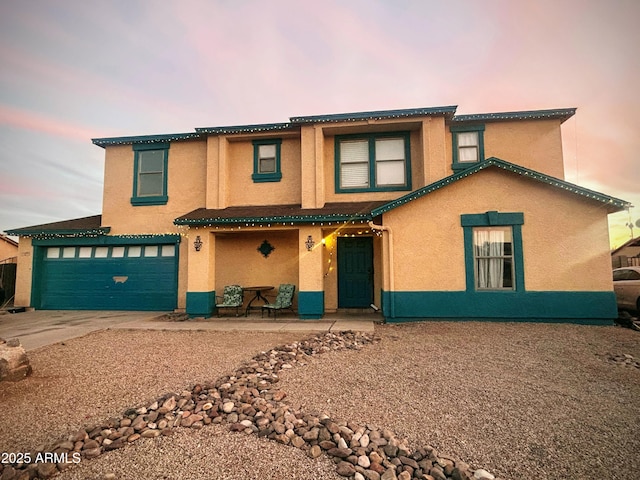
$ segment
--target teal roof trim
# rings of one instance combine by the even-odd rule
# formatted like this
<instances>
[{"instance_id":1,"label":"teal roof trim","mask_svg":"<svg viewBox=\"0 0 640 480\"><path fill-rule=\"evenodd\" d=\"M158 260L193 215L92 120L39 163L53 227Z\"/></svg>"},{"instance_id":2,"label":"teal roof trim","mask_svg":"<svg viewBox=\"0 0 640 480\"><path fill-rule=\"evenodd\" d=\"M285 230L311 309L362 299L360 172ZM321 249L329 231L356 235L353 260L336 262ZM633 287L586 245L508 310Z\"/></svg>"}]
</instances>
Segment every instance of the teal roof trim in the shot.
<instances>
[{"instance_id":1,"label":"teal roof trim","mask_svg":"<svg viewBox=\"0 0 640 480\"><path fill-rule=\"evenodd\" d=\"M162 134L156 135L134 136L103 138L92 139L92 144L102 147L117 145L136 144L143 144L164 143L173 141L188 140L202 138L201 133L177 133L173 134Z\"/></svg>"},{"instance_id":2,"label":"teal roof trim","mask_svg":"<svg viewBox=\"0 0 640 480\"><path fill-rule=\"evenodd\" d=\"M317 123L341 122L350 121L373 120L414 117L417 116L443 115L452 117L456 110L457 106L447 106L443 107L417 108L395 110L373 111L336 114L290 117L292 123L302 124Z\"/></svg>"},{"instance_id":3,"label":"teal roof trim","mask_svg":"<svg viewBox=\"0 0 640 480\"><path fill-rule=\"evenodd\" d=\"M370 221L373 217L367 212L359 214L355 213L345 214L341 214L337 213L333 214L309 215L284 215L262 216L253 216L226 218L220 217L193 219L178 219L174 220L174 224L179 225L192 225L196 226L209 225L231 225L257 223L260 224L268 223L307 224L313 222L338 222L361 221Z\"/></svg>"},{"instance_id":4,"label":"teal roof trim","mask_svg":"<svg viewBox=\"0 0 640 480\"><path fill-rule=\"evenodd\" d=\"M558 119L563 122L575 114L577 108L567 108L563 109L554 109L544 110L524 111L502 112L460 115L456 115L451 119L452 123L473 122L510 121L508 120L528 120L551 119Z\"/></svg>"},{"instance_id":5,"label":"teal roof trim","mask_svg":"<svg viewBox=\"0 0 640 480\"><path fill-rule=\"evenodd\" d=\"M375 217L453 183L487 168L492 167L496 167L538 181L583 197L588 198L609 205L616 211L622 210L632 206L629 202L578 186L569 182L516 165L494 157L491 157L467 169L412 192L388 203L372 210L371 215Z\"/></svg>"},{"instance_id":6,"label":"teal roof trim","mask_svg":"<svg viewBox=\"0 0 640 480\"><path fill-rule=\"evenodd\" d=\"M196 132L206 134L228 134L251 133L256 133L278 131L294 129L296 127L290 123L272 123L268 124L241 125L235 126L209 127L195 128Z\"/></svg>"},{"instance_id":7,"label":"teal roof trim","mask_svg":"<svg viewBox=\"0 0 640 480\"><path fill-rule=\"evenodd\" d=\"M425 116L444 116L452 123L486 122L497 121L543 119L559 119L563 122L575 114L576 108L562 109L507 112L460 115L454 115L458 106L443 106L441 107L432 107L375 111L291 117L290 122L195 128L195 132L166 134L101 138L92 139L92 143L103 148L108 146L134 144L149 144L197 139L203 139L206 135L245 134L262 133L295 130L304 124L347 122L418 117Z\"/></svg>"}]
</instances>

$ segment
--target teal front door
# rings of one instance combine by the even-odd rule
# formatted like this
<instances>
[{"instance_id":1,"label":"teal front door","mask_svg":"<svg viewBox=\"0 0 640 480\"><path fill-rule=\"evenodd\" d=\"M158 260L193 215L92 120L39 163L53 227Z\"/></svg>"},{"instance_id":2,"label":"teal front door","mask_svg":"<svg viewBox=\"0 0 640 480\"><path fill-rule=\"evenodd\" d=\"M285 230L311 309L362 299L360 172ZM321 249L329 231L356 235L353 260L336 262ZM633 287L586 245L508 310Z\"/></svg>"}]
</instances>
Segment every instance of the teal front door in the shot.
<instances>
[{"instance_id":1,"label":"teal front door","mask_svg":"<svg viewBox=\"0 0 640 480\"><path fill-rule=\"evenodd\" d=\"M338 254L338 308L366 308L373 302L373 239L369 237L339 237L337 242Z\"/></svg>"}]
</instances>

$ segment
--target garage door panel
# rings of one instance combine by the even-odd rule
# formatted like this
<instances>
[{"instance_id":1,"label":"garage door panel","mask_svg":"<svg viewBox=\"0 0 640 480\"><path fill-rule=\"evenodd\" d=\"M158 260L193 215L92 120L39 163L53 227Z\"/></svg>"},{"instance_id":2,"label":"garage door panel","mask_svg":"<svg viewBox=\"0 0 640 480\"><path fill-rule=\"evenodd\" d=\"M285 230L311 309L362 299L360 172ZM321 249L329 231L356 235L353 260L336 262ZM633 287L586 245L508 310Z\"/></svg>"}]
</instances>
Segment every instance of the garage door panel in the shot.
<instances>
[{"instance_id":1,"label":"garage door panel","mask_svg":"<svg viewBox=\"0 0 640 480\"><path fill-rule=\"evenodd\" d=\"M160 255L171 255L172 250L155 245L126 247L124 253L121 247L113 247L107 251L104 247L93 247L93 252L87 252L86 246L82 252L61 251L57 256L55 251L44 256L42 268L42 283L39 308L46 309L138 310L171 310L177 307L177 257ZM149 253L155 256L144 256L145 249ZM129 247L134 256L128 257ZM71 258L63 258L65 254Z\"/></svg>"}]
</instances>

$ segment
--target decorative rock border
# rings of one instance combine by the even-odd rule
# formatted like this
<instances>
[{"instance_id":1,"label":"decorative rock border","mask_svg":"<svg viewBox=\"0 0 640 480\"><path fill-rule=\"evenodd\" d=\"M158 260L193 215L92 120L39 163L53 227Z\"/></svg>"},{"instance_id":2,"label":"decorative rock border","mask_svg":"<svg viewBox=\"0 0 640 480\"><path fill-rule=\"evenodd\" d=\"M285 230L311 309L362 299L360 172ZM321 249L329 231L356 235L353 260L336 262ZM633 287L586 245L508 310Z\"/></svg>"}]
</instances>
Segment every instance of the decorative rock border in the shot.
<instances>
[{"instance_id":1,"label":"decorative rock border","mask_svg":"<svg viewBox=\"0 0 640 480\"><path fill-rule=\"evenodd\" d=\"M103 453L123 447L140 439L174 434L176 427L199 429L210 424L228 424L231 431L253 434L304 450L309 457L316 458L325 453L334 461L339 475L357 480L495 480L494 476L482 469L473 470L469 465L451 456L438 453L434 448L427 446L412 450L390 430L355 424L297 410L283 401L287 394L278 388L279 372L306 364L309 356L346 349L358 349L378 341L372 334L348 332L319 334L303 341L277 347L257 355L240 366L232 375L222 377L212 384L199 384L181 393L167 393L148 406L126 410L122 417L112 418L100 425L83 429L52 445L50 449L30 454L30 461L0 466L0 480L47 479L83 459L95 458ZM45 461L33 462L37 457Z\"/></svg>"}]
</instances>

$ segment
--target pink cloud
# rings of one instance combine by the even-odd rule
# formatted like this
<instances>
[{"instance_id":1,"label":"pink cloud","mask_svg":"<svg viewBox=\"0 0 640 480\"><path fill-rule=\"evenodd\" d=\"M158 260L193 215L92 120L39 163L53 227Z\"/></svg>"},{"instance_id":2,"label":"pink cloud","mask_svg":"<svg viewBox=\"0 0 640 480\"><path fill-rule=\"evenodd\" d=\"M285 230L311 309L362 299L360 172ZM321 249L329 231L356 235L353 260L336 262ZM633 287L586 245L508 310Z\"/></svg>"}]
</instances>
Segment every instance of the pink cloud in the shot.
<instances>
[{"instance_id":1,"label":"pink cloud","mask_svg":"<svg viewBox=\"0 0 640 480\"><path fill-rule=\"evenodd\" d=\"M59 118L49 117L43 114L33 112L4 105L0 105L0 124L15 128L24 129L79 141L86 143L91 138L98 136L98 131L64 121Z\"/></svg>"}]
</instances>

